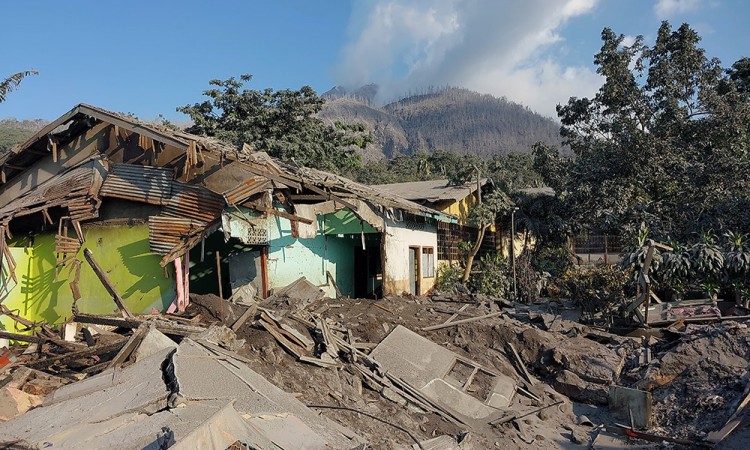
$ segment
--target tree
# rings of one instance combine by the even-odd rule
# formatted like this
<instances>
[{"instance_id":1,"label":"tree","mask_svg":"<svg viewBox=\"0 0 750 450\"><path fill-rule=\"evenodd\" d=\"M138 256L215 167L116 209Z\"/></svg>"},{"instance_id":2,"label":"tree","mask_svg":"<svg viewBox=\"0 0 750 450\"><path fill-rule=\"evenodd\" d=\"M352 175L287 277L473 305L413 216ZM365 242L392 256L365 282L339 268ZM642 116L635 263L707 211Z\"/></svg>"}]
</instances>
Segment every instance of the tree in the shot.
<instances>
[{"instance_id":1,"label":"tree","mask_svg":"<svg viewBox=\"0 0 750 450\"><path fill-rule=\"evenodd\" d=\"M232 77L226 80L211 80L209 84L216 87L204 91L204 95L210 99L176 109L189 115L194 124L185 131L225 140L239 147L246 143L256 150L264 151L275 157L301 165L339 173L349 173L360 167L360 157L356 150L365 148L374 139L362 124L346 124L338 122L330 126L317 117L324 102L309 85L297 90L275 90L268 88L260 91L243 89L244 83L251 80L251 75L242 75L239 81Z\"/></svg>"},{"instance_id":2,"label":"tree","mask_svg":"<svg viewBox=\"0 0 750 450\"><path fill-rule=\"evenodd\" d=\"M39 73L34 70L29 70L16 73L7 78L0 82L0 104L6 100L7 94L17 89L23 79L28 76L32 75L36 75Z\"/></svg>"},{"instance_id":3,"label":"tree","mask_svg":"<svg viewBox=\"0 0 750 450\"><path fill-rule=\"evenodd\" d=\"M561 134L574 153L575 159L570 163L562 188L568 210L579 226L609 233L634 232L643 222L657 239L688 237L697 232L707 229L749 231L750 181L747 177L726 177L732 173L750 174L750 103L742 88L744 63L738 62L729 76L717 59L709 59L698 45L701 37L685 23L674 32L668 22L663 22L652 47L645 46L639 36L631 46L624 45L624 37L606 28L602 33L603 46L594 59L598 73L604 77L604 83L593 98L571 98L566 105L559 105L557 111L562 123Z\"/></svg>"},{"instance_id":4,"label":"tree","mask_svg":"<svg viewBox=\"0 0 750 450\"><path fill-rule=\"evenodd\" d=\"M462 278L462 283L466 284L469 279L473 262L480 249L486 230L495 222L499 213L510 208L511 203L510 199L501 190L495 190L482 199L481 203L476 204L470 209L467 220L476 226L478 230L477 239L470 250L465 263L464 272Z\"/></svg>"}]
</instances>

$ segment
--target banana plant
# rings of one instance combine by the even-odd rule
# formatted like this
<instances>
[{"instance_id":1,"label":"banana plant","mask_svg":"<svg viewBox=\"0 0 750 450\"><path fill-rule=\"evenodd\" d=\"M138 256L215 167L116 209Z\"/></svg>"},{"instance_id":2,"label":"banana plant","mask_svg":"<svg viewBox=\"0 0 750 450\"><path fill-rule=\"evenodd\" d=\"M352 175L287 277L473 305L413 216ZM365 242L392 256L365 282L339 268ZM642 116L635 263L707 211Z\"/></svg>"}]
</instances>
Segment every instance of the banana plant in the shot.
<instances>
[{"instance_id":1,"label":"banana plant","mask_svg":"<svg viewBox=\"0 0 750 450\"><path fill-rule=\"evenodd\" d=\"M695 266L695 272L703 278L705 282L718 282L724 268L725 258L721 248L717 243L716 237L711 230L700 234L700 241L692 246L690 250L691 257Z\"/></svg>"}]
</instances>

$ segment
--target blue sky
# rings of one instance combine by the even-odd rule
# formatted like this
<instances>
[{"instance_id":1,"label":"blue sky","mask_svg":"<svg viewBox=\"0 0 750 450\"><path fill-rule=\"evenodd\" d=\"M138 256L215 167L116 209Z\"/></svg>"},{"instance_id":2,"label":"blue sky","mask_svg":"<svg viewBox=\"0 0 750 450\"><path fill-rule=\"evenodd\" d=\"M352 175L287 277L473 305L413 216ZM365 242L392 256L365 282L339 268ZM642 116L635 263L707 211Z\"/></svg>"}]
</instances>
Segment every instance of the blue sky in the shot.
<instances>
[{"instance_id":1,"label":"blue sky","mask_svg":"<svg viewBox=\"0 0 750 450\"><path fill-rule=\"evenodd\" d=\"M201 100L201 94L210 79L253 73L252 88L297 88L308 84L321 93L338 84L352 87L371 82L381 85L381 100L388 101L403 93L432 85L462 86L519 102L552 117L555 105L572 96L591 96L601 82L591 61L600 44L599 34L605 25L627 36L643 35L649 43L664 18L675 28L686 21L698 31L708 55L719 57L726 67L743 56L750 56L750 3L739 0L670 0L648 1L582 0L345 0L231 1L163 0L116 2L72 0L63 2L27 0L5 4L0 22L0 38L3 43L0 77L25 69L37 69L41 74L29 78L0 105L0 117L55 119L80 101L150 119L160 114L177 121L185 120L174 107Z\"/></svg>"}]
</instances>

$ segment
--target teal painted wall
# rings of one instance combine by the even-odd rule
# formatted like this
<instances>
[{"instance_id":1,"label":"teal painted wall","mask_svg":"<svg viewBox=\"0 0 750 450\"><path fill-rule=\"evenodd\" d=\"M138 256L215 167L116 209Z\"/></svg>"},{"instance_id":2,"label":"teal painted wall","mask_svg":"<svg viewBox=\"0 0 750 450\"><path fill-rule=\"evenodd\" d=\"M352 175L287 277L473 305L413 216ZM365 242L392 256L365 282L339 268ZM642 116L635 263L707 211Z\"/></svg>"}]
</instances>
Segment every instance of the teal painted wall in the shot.
<instances>
[{"instance_id":1,"label":"teal painted wall","mask_svg":"<svg viewBox=\"0 0 750 450\"><path fill-rule=\"evenodd\" d=\"M77 303L80 313L105 314L118 313L115 304L83 256L83 248L90 248L97 262L103 268L132 313L149 313L152 308L162 311L174 300L176 292L172 265L169 266L169 277L165 277L164 270L160 265L161 256L150 252L147 224L134 225L102 226L83 226L85 243L76 257L82 262L79 284L81 298ZM71 308L73 301L70 283L74 276L70 263L59 269L55 278L55 242L53 233L34 236L31 246L26 237L9 244L16 263L17 286L10 278L1 279L0 296L4 305L31 320L42 320L53 324L62 322L72 315ZM6 317L0 319L5 328L12 328L13 322Z\"/></svg>"},{"instance_id":2,"label":"teal painted wall","mask_svg":"<svg viewBox=\"0 0 750 450\"><path fill-rule=\"evenodd\" d=\"M267 220L269 236L269 248L267 268L269 289L286 286L301 276L305 276L312 284L320 286L327 284L326 271L330 271L343 295L353 295L354 265L354 245L361 245L359 233L355 236L349 235L338 237L334 235L318 234L315 238L307 239L298 239L292 237L290 220L272 215ZM335 289L331 286L323 288L329 296L335 297ZM319 218L319 229L322 228L322 218Z\"/></svg>"},{"instance_id":3,"label":"teal painted wall","mask_svg":"<svg viewBox=\"0 0 750 450\"><path fill-rule=\"evenodd\" d=\"M377 233L377 230L368 223L363 221L348 209L343 209L331 214L325 215L318 219L322 225L323 233L331 235L344 234Z\"/></svg>"},{"instance_id":4,"label":"teal painted wall","mask_svg":"<svg viewBox=\"0 0 750 450\"><path fill-rule=\"evenodd\" d=\"M343 295L354 296L354 263L355 247L361 247L361 232L372 233L378 232L368 224L364 223L348 210L342 210L332 214L317 217L317 232L313 238L292 238L291 222L287 219L272 215L264 217L243 208L242 212L233 211L225 214L224 227L230 236L242 239L246 236L249 225L242 217L248 219L257 227L265 229L268 235L268 252L267 269L269 290L286 286L304 275L313 285L319 286L331 297L335 297L335 289L331 286L324 286L328 283L326 272L330 271ZM246 268L235 267L235 273L245 272Z\"/></svg>"}]
</instances>

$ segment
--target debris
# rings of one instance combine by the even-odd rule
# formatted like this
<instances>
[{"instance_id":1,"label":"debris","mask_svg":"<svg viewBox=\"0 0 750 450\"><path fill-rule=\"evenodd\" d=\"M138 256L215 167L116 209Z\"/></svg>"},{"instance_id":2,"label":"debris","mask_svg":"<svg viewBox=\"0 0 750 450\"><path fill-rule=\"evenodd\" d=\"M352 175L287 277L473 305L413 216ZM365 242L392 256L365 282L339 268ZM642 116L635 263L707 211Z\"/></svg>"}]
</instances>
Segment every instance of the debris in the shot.
<instances>
[{"instance_id":1,"label":"debris","mask_svg":"<svg viewBox=\"0 0 750 450\"><path fill-rule=\"evenodd\" d=\"M30 409L41 404L43 399L42 396L27 393L17 388L6 386L0 389L0 422L9 420L26 412Z\"/></svg>"},{"instance_id":2,"label":"debris","mask_svg":"<svg viewBox=\"0 0 750 450\"><path fill-rule=\"evenodd\" d=\"M498 419L493 420L489 422L492 425L500 425L508 422L526 417L532 415L537 414L543 410L557 406L563 403L563 401L557 401L555 403L537 408L533 410L526 412L514 412L506 415Z\"/></svg>"},{"instance_id":3,"label":"debris","mask_svg":"<svg viewBox=\"0 0 750 450\"><path fill-rule=\"evenodd\" d=\"M489 314L460 320L422 328L422 331L433 331L452 326L474 322L479 320L491 318L499 316L502 312L495 312Z\"/></svg>"},{"instance_id":4,"label":"debris","mask_svg":"<svg viewBox=\"0 0 750 450\"><path fill-rule=\"evenodd\" d=\"M469 423L474 420L488 418L498 409L508 408L516 386L511 379L479 364L465 359L425 338L418 335L399 325L370 353L369 358L375 361L385 370L387 375L392 375L402 380L420 394L457 417L464 423Z\"/></svg>"},{"instance_id":5,"label":"debris","mask_svg":"<svg viewBox=\"0 0 750 450\"><path fill-rule=\"evenodd\" d=\"M288 285L274 291L273 296L277 297L290 298L299 300L303 306L313 301L323 298L325 294L322 290L308 281L306 277L302 276Z\"/></svg>"},{"instance_id":6,"label":"debris","mask_svg":"<svg viewBox=\"0 0 750 450\"><path fill-rule=\"evenodd\" d=\"M609 392L609 407L614 416L622 420L626 420L630 419L632 426L639 429L648 429L651 425L651 420L652 400L650 392L627 388L621 386L611 385Z\"/></svg>"}]
</instances>

